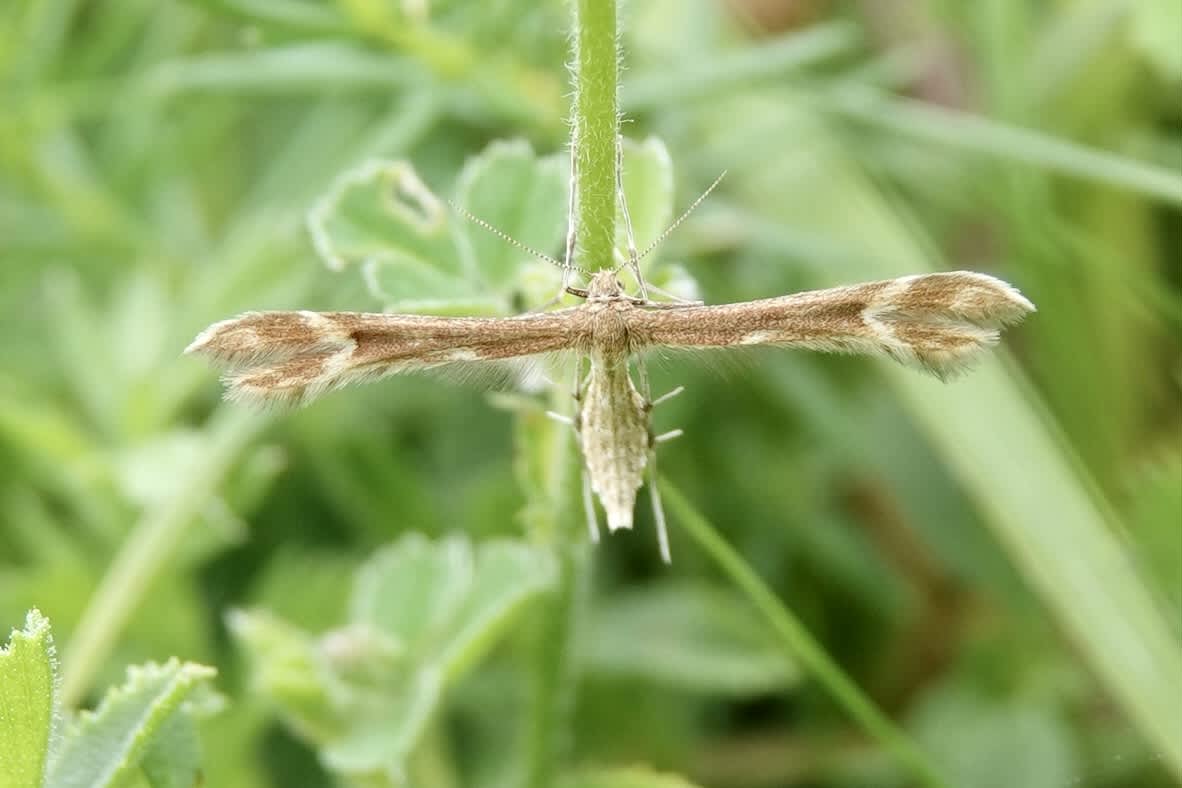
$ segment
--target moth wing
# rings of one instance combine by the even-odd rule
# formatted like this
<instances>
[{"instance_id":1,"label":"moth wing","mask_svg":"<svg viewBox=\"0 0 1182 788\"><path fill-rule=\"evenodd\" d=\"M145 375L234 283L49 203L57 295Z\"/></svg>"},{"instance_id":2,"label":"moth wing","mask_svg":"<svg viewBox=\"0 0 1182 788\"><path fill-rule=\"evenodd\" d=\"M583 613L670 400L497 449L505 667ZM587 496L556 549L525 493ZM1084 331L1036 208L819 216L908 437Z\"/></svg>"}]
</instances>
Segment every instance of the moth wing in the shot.
<instances>
[{"instance_id":1,"label":"moth wing","mask_svg":"<svg viewBox=\"0 0 1182 788\"><path fill-rule=\"evenodd\" d=\"M1000 329L1034 311L1034 305L1011 286L991 276L970 272L952 272L899 278L742 303L641 311L634 325L649 344L673 348L695 348L774 345L805 348L819 351L884 355L944 378L969 365L982 351L997 342Z\"/></svg>"},{"instance_id":2,"label":"moth wing","mask_svg":"<svg viewBox=\"0 0 1182 788\"><path fill-rule=\"evenodd\" d=\"M341 386L406 372L443 369L466 379L486 368L496 376L509 362L564 349L569 343L569 309L554 312L507 318L440 317L371 313L290 311L284 312L252 312L209 326L185 351L204 354L226 368L227 398L269 405L299 405Z\"/></svg>"}]
</instances>

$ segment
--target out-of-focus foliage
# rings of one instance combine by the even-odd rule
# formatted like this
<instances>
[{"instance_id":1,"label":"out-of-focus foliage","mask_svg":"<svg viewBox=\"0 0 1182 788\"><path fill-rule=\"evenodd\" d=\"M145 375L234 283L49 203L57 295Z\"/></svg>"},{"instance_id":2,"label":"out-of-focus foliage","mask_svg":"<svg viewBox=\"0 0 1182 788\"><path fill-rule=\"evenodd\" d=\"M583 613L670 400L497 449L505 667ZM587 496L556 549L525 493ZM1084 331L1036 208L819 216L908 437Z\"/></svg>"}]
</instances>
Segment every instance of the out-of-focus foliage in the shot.
<instances>
[{"instance_id":1,"label":"out-of-focus foliage","mask_svg":"<svg viewBox=\"0 0 1182 788\"><path fill-rule=\"evenodd\" d=\"M631 146L628 172L640 247L724 168L724 184L663 246L654 274L662 288L719 302L935 268L984 270L1015 282L1040 310L1006 337L1000 359L946 386L868 361L776 352L653 359L653 391L688 388L656 413L658 428L687 432L660 452L662 473L714 523L876 705L905 727L957 787L1126 788L1176 785L1181 771L1167 741L1182 703L1177 686L1148 684L1182 664L1182 105L1182 14L1173 0L822 3L818 0L632 0L623 11L625 134L664 141ZM226 709L200 724L207 786L332 786L325 747L348 705L324 710L326 687L302 673L355 617L362 583L407 551L470 550L475 584L483 555L508 539L548 556L550 472L572 449L539 441L539 402L415 376L335 394L297 413L258 414L221 404L214 372L179 353L203 326L249 308L414 309L503 315L546 300L558 277L436 203L418 203L445 228L431 254L449 276L384 253L406 233L372 201L335 202L372 160L409 163L398 198L449 198L548 254L560 255L565 210L569 10L562 1L13 0L0 15L0 633L20 626L33 606L52 620L62 656L64 702L94 707L132 664L175 657L217 666ZM569 764L585 767L568 785L681 785L681 778L717 788L905 785L909 776L793 662L672 519L673 568L660 566L643 500L635 533L610 537L588 554L594 582L578 590L572 670L561 678L571 721L555 734ZM462 648L405 765L422 788L508 785L530 752L546 557L501 586L517 611ZM427 617L431 573L412 571L393 625L440 621L422 648L446 651L449 616ZM410 638L371 633L372 653L416 665ZM260 672L259 649L282 648L290 673ZM577 484L556 497L581 528ZM326 237L346 264L338 273L321 261Z\"/></svg>"},{"instance_id":2,"label":"out-of-focus foliage","mask_svg":"<svg viewBox=\"0 0 1182 788\"><path fill-rule=\"evenodd\" d=\"M468 672L533 598L553 584L554 566L550 553L505 542L489 542L475 549L462 537L431 544L413 533L376 553L358 571L348 604L347 623L317 638L265 612L237 612L230 620L232 634L257 665L255 687L281 710L291 728L321 750L326 766L352 779L400 782L406 780L409 759L419 747L448 690Z\"/></svg>"},{"instance_id":3,"label":"out-of-focus foliage","mask_svg":"<svg viewBox=\"0 0 1182 788\"><path fill-rule=\"evenodd\" d=\"M48 621L36 609L28 614L25 629L13 632L7 645L0 647L0 775L0 785L13 788L113 788L135 784L140 778L153 788L169 788L195 785L201 775L201 751L194 715L214 711L221 701L206 688L216 672L209 667L170 659L167 663L128 667L126 682L107 691L94 712L85 711L68 721L63 720L58 697L58 667Z\"/></svg>"}]
</instances>

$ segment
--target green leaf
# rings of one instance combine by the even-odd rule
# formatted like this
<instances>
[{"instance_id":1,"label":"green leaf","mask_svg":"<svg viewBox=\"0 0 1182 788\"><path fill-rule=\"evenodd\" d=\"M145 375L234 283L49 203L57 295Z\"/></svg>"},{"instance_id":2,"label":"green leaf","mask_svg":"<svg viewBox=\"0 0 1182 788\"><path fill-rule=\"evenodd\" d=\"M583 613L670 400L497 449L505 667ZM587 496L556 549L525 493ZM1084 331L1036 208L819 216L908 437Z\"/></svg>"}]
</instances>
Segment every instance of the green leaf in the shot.
<instances>
[{"instance_id":1,"label":"green leaf","mask_svg":"<svg viewBox=\"0 0 1182 788\"><path fill-rule=\"evenodd\" d=\"M557 569L551 553L507 540L484 543L477 550L475 573L464 605L449 628L449 636L440 651L440 660L449 681L454 681L488 652L493 642L502 634L517 611L539 593L554 585Z\"/></svg>"},{"instance_id":2,"label":"green leaf","mask_svg":"<svg viewBox=\"0 0 1182 788\"><path fill-rule=\"evenodd\" d=\"M1177 634L1182 627L1182 551L1179 547L1179 524L1182 520L1182 451L1176 449L1155 461L1147 461L1132 480L1128 494L1131 505L1128 530L1135 540L1136 553L1140 564L1155 581L1152 588L1159 593L1167 618Z\"/></svg>"},{"instance_id":3,"label":"green leaf","mask_svg":"<svg viewBox=\"0 0 1182 788\"><path fill-rule=\"evenodd\" d=\"M347 22L338 10L331 6L305 2L301 0L198 0L202 5L212 10L220 10L259 25L296 30L307 33L332 34L342 34L348 31Z\"/></svg>"},{"instance_id":4,"label":"green leaf","mask_svg":"<svg viewBox=\"0 0 1182 788\"><path fill-rule=\"evenodd\" d=\"M636 677L689 690L742 696L783 689L798 681L798 671L751 609L735 592L698 583L680 582L617 595L601 605L592 618L584 659L585 670L620 676Z\"/></svg>"},{"instance_id":5,"label":"green leaf","mask_svg":"<svg viewBox=\"0 0 1182 788\"><path fill-rule=\"evenodd\" d=\"M172 556L177 545L182 544L189 525L206 506L239 455L269 421L269 417L249 410L227 408L218 410L208 423L206 450L187 468L188 484L174 496L145 512L129 533L87 605L87 609L74 632L70 644L71 670L64 675L62 689L64 703L81 696L124 625L129 621L157 574Z\"/></svg>"},{"instance_id":6,"label":"green leaf","mask_svg":"<svg viewBox=\"0 0 1182 788\"><path fill-rule=\"evenodd\" d=\"M687 533L714 561L755 606L781 644L798 662L835 700L854 719L910 770L920 785L942 788L950 784L938 772L928 757L842 670L795 616L773 593L760 577L721 536L711 523L696 511L682 493L662 478L658 483L671 512Z\"/></svg>"},{"instance_id":7,"label":"green leaf","mask_svg":"<svg viewBox=\"0 0 1182 788\"><path fill-rule=\"evenodd\" d=\"M390 309L403 312L469 316L475 315L498 316L505 314L507 306L506 299L478 293L470 282L419 262L406 259L369 259L362 265L362 275L370 294L386 303Z\"/></svg>"},{"instance_id":8,"label":"green leaf","mask_svg":"<svg viewBox=\"0 0 1182 788\"><path fill-rule=\"evenodd\" d=\"M185 484L186 478L184 471L204 450L204 434L195 430L178 430L162 432L127 449L115 457L114 468L115 481L128 500L142 507L154 506L176 495Z\"/></svg>"},{"instance_id":9,"label":"green leaf","mask_svg":"<svg viewBox=\"0 0 1182 788\"><path fill-rule=\"evenodd\" d=\"M1082 768L1069 731L1062 722L1041 706L993 702L958 684L939 689L924 701L913 720L915 734L931 753L936 754L953 784L967 788L1007 788L1011 786L1065 786L1071 784Z\"/></svg>"},{"instance_id":10,"label":"green leaf","mask_svg":"<svg viewBox=\"0 0 1182 788\"><path fill-rule=\"evenodd\" d=\"M13 631L7 647L0 649L0 785L4 788L21 788L41 785L57 727L56 666L54 647L49 622L35 609L27 614L24 630Z\"/></svg>"},{"instance_id":11,"label":"green leaf","mask_svg":"<svg viewBox=\"0 0 1182 788\"><path fill-rule=\"evenodd\" d=\"M233 611L227 618L227 624L234 638L251 659L253 688L278 706L285 720L304 737L316 740L324 740L340 731L343 726L334 713L313 636L264 611Z\"/></svg>"},{"instance_id":12,"label":"green leaf","mask_svg":"<svg viewBox=\"0 0 1182 788\"><path fill-rule=\"evenodd\" d=\"M676 297L694 301L700 297L697 282L683 266L660 261L660 248L652 246L670 227L674 219L674 175L672 161L664 142L655 136L640 142L625 138L623 142L623 185L638 255L645 255L641 260L641 270L647 282ZM627 235L622 206L618 206L616 229L616 247L621 261L627 259L628 251Z\"/></svg>"},{"instance_id":13,"label":"green leaf","mask_svg":"<svg viewBox=\"0 0 1182 788\"><path fill-rule=\"evenodd\" d=\"M660 773L644 768L626 768L586 770L564 778L561 783L562 788L695 788L694 784L679 776Z\"/></svg>"},{"instance_id":14,"label":"green leaf","mask_svg":"<svg viewBox=\"0 0 1182 788\"><path fill-rule=\"evenodd\" d=\"M255 664L256 685L277 704L297 732L320 748L325 766L356 779L401 780L405 764L443 702L444 692L481 658L503 632L515 613L554 582L555 569L550 554L521 544L499 541L474 546L466 537L456 535L434 542L418 534L410 534L376 553L357 571L350 606L351 623L318 639L266 613L237 613L230 620L232 632L250 653Z\"/></svg>"},{"instance_id":15,"label":"green leaf","mask_svg":"<svg viewBox=\"0 0 1182 788\"><path fill-rule=\"evenodd\" d=\"M330 269L339 270L352 263L363 263L396 266L396 277L366 275L373 294L397 310L400 303L426 299L446 300L478 293L469 271L463 269L449 229L449 207L421 180L411 164L401 161L372 160L339 176L327 193L316 202L306 220L317 252Z\"/></svg>"},{"instance_id":16,"label":"green leaf","mask_svg":"<svg viewBox=\"0 0 1182 788\"><path fill-rule=\"evenodd\" d=\"M158 735L141 762L142 771L151 788L195 788L201 781L201 752L199 735L193 718L186 714L174 714L162 725Z\"/></svg>"},{"instance_id":17,"label":"green leaf","mask_svg":"<svg viewBox=\"0 0 1182 788\"><path fill-rule=\"evenodd\" d=\"M260 577L256 581L251 596L252 606L263 608L291 623L313 630L326 629L338 623L347 609L347 602L358 563L351 556L312 550L305 547L286 546L272 554Z\"/></svg>"},{"instance_id":18,"label":"green leaf","mask_svg":"<svg viewBox=\"0 0 1182 788\"><path fill-rule=\"evenodd\" d=\"M622 85L622 102L628 114L684 107L711 97L733 95L750 90L752 83L786 81L792 75L855 50L862 36L858 27L845 19L808 25L803 31L768 39L740 48L727 47L725 51L713 51L706 58L696 51L692 58L684 58L677 69L651 69L646 72L639 70ZM667 13L659 3L646 6L646 14L655 15ZM670 2L666 7L673 8L678 4ZM726 116L729 123L734 116Z\"/></svg>"},{"instance_id":19,"label":"green leaf","mask_svg":"<svg viewBox=\"0 0 1182 788\"><path fill-rule=\"evenodd\" d=\"M1182 204L1182 176L1164 167L1156 166L1025 128L911 99L899 99L873 88L850 84L822 97L829 108L842 115L928 143L944 146L955 151L967 151L992 156L1008 164L1023 164L1082 179L1092 180L1163 200L1175 205Z\"/></svg>"},{"instance_id":20,"label":"green leaf","mask_svg":"<svg viewBox=\"0 0 1182 788\"><path fill-rule=\"evenodd\" d=\"M351 712L351 723L344 735L335 739L323 748L322 756L325 766L353 776L381 775L400 783L404 780L405 763L417 744L441 702L443 689L440 671L433 669L426 669L403 675L396 686L388 687L381 693L372 695Z\"/></svg>"},{"instance_id":21,"label":"green leaf","mask_svg":"<svg viewBox=\"0 0 1182 788\"><path fill-rule=\"evenodd\" d=\"M1115 700L1146 735L1175 774L1182 774L1182 708L1160 688L1182 685L1182 651L1113 529L1114 515L1105 497L1079 468L1078 461L1025 383L1001 350L975 368L970 379L945 385L884 361L881 372L908 413L975 504L997 540ZM762 133L792 134L807 153L809 166L801 166L798 154L785 154L771 167L765 158L749 163L750 198L774 209L774 219L785 225L811 226L835 236L844 235L861 250L860 263L841 271L823 268L820 285L885 278L935 269L937 261L927 252L931 244L830 140L833 133L812 113L780 103L763 107L770 114L758 119ZM719 130L736 161L749 141L729 127ZM1182 200L1182 178L1163 172L1175 194ZM940 123L941 133L952 134L958 123ZM849 234L850 215L857 214L858 233ZM1056 320L1041 313L1030 320ZM1128 668L1134 652L1138 669Z\"/></svg>"},{"instance_id":22,"label":"green leaf","mask_svg":"<svg viewBox=\"0 0 1182 788\"><path fill-rule=\"evenodd\" d=\"M422 647L425 640L441 634L468 594L473 575L473 557L470 543L465 539L453 536L435 544L419 534L409 534L394 544L379 551L359 570L351 604L351 618L354 623L370 625L408 648Z\"/></svg>"},{"instance_id":23,"label":"green leaf","mask_svg":"<svg viewBox=\"0 0 1182 788\"><path fill-rule=\"evenodd\" d=\"M352 607L353 627L370 627L405 647L410 659L396 672L387 669L388 682L379 686L370 681L348 706L349 730L323 750L328 767L354 776L380 774L400 781L404 765L442 701L444 691L484 655L518 609L553 582L555 571L551 557L545 552L511 542L490 542L473 549L468 539L456 535L434 543L412 533L374 556L358 573ZM340 660L332 667L340 674Z\"/></svg>"},{"instance_id":24,"label":"green leaf","mask_svg":"<svg viewBox=\"0 0 1182 788\"><path fill-rule=\"evenodd\" d=\"M475 223L454 213L420 178L408 162L373 160L340 176L309 213L308 224L317 251L330 268L340 269L351 263L360 263L368 290L394 311L503 315L515 311L515 294L524 292L529 303L546 301L558 290L559 270ZM555 254L563 236L566 214L566 168L563 156L538 157L525 141L496 142L467 162L456 183L457 206L522 244L545 254Z\"/></svg>"},{"instance_id":25,"label":"green leaf","mask_svg":"<svg viewBox=\"0 0 1182 788\"><path fill-rule=\"evenodd\" d=\"M296 43L238 51L208 51L163 62L143 72L142 83L147 97L160 98L191 91L236 92L269 94L318 93L346 88L352 91L380 90L388 91L426 79L423 70L411 60L394 54L376 53L362 45L329 40Z\"/></svg>"},{"instance_id":26,"label":"green leaf","mask_svg":"<svg viewBox=\"0 0 1182 788\"><path fill-rule=\"evenodd\" d=\"M128 680L120 687L109 690L96 711L83 713L79 721L66 735L60 752L53 762L47 783L48 788L95 788L120 785L130 778L167 729L171 719L196 687L217 674L213 668L173 659L162 665L154 664L128 668ZM152 768L159 769L158 761Z\"/></svg>"},{"instance_id":27,"label":"green leaf","mask_svg":"<svg viewBox=\"0 0 1182 788\"><path fill-rule=\"evenodd\" d=\"M483 544L474 551L465 537L453 536L435 543L413 533L375 555L359 572L351 608L354 623L372 626L400 643L426 663L441 666L450 682L484 654L509 618L524 602L553 583L555 569L549 553L512 542L499 541Z\"/></svg>"},{"instance_id":28,"label":"green leaf","mask_svg":"<svg viewBox=\"0 0 1182 788\"><path fill-rule=\"evenodd\" d=\"M1177 82L1182 80L1182 4L1175 0L1139 0L1130 7L1131 16L1130 34L1133 43L1150 63L1159 70L1163 79Z\"/></svg>"},{"instance_id":29,"label":"green leaf","mask_svg":"<svg viewBox=\"0 0 1182 788\"><path fill-rule=\"evenodd\" d=\"M555 253L563 237L567 216L567 168L565 156L555 155L539 158L525 140L493 141L481 154L468 160L458 178L456 196L458 204L470 213L526 246L548 254ZM469 261L469 268L495 291L505 291L517 287L522 268L539 262L529 253L508 243L483 227L463 219L459 230L461 251Z\"/></svg>"}]
</instances>

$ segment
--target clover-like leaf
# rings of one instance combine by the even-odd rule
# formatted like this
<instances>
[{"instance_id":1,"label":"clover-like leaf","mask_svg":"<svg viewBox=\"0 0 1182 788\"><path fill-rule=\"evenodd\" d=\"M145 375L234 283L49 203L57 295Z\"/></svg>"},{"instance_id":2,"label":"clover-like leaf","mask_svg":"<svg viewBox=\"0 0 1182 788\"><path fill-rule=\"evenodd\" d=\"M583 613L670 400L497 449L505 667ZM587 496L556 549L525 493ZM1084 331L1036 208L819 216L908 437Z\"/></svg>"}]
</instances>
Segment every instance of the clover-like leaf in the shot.
<instances>
[{"instance_id":1,"label":"clover-like leaf","mask_svg":"<svg viewBox=\"0 0 1182 788\"><path fill-rule=\"evenodd\" d=\"M538 593L552 586L556 577L556 568L552 556L547 552L521 544L507 541L494 541L482 545L477 549L475 573L464 604L450 627L449 634L440 651L440 660L450 681L463 674L467 668L483 657L520 608Z\"/></svg>"},{"instance_id":2,"label":"clover-like leaf","mask_svg":"<svg viewBox=\"0 0 1182 788\"><path fill-rule=\"evenodd\" d=\"M162 665L153 663L128 669L128 679L122 686L109 690L95 712L83 712L78 721L67 733L52 763L45 785L49 788L97 788L120 785L140 769L143 760L168 730L175 715L183 714L182 705L196 688L217 674L213 668L173 659Z\"/></svg>"},{"instance_id":3,"label":"clover-like leaf","mask_svg":"<svg viewBox=\"0 0 1182 788\"><path fill-rule=\"evenodd\" d=\"M351 604L352 622L371 625L416 652L422 653L427 639L441 634L468 595L474 572L471 544L464 538L454 537L434 543L417 534L409 534L396 543L379 551L358 572Z\"/></svg>"},{"instance_id":4,"label":"clover-like leaf","mask_svg":"<svg viewBox=\"0 0 1182 788\"><path fill-rule=\"evenodd\" d=\"M57 684L54 646L48 621L36 609L27 613L25 629L13 631L7 647L0 649L0 784L15 786L41 786L57 728Z\"/></svg>"},{"instance_id":5,"label":"clover-like leaf","mask_svg":"<svg viewBox=\"0 0 1182 788\"><path fill-rule=\"evenodd\" d=\"M697 283L682 266L662 261L658 264L660 248L650 248L668 229L674 219L674 189L672 160L664 143L659 138L651 137L641 142L625 138L622 147L622 180L637 253L642 255L649 252L641 261L641 268L647 282L658 287L670 295L685 300L696 300L699 296ZM626 259L628 252L625 217L618 206L616 233L616 247L621 259Z\"/></svg>"},{"instance_id":6,"label":"clover-like leaf","mask_svg":"<svg viewBox=\"0 0 1182 788\"><path fill-rule=\"evenodd\" d=\"M567 186L568 168L566 155L538 156L524 140L495 141L480 154L467 162L458 179L456 194L458 204L475 216L526 246L553 255L563 237L567 219ZM536 263L533 256L474 223L466 222L460 227L461 247L471 261L471 268L495 291L507 292L518 286L523 266Z\"/></svg>"},{"instance_id":7,"label":"clover-like leaf","mask_svg":"<svg viewBox=\"0 0 1182 788\"><path fill-rule=\"evenodd\" d=\"M440 664L449 682L480 657L521 605L553 583L555 570L551 556L543 551L510 541L492 541L473 549L466 538L455 536L433 542L413 533L375 555L358 573L351 608L353 622L374 627L403 644L409 652L426 663Z\"/></svg>"},{"instance_id":8,"label":"clover-like leaf","mask_svg":"<svg viewBox=\"0 0 1182 788\"><path fill-rule=\"evenodd\" d=\"M396 782L403 782L404 765L440 704L443 690L441 673L436 669L429 667L412 673L404 674L396 685L377 695L372 696L366 704L352 713L348 729L322 749L322 758L326 766L354 777L382 775Z\"/></svg>"},{"instance_id":9,"label":"clover-like leaf","mask_svg":"<svg viewBox=\"0 0 1182 788\"><path fill-rule=\"evenodd\" d=\"M201 783L201 752L199 736L194 719L190 715L177 713L172 715L161 727L158 734L141 761L141 769L151 788L193 788Z\"/></svg>"},{"instance_id":10,"label":"clover-like leaf","mask_svg":"<svg viewBox=\"0 0 1182 788\"><path fill-rule=\"evenodd\" d=\"M660 773L644 768L624 768L585 770L569 776L561 781L561 788L697 788L694 784L677 775Z\"/></svg>"},{"instance_id":11,"label":"clover-like leaf","mask_svg":"<svg viewBox=\"0 0 1182 788\"><path fill-rule=\"evenodd\" d=\"M513 542L492 542L475 547L462 535L434 541L410 533L372 556L356 573L348 623L317 638L264 613L236 613L231 620L231 629L256 662L256 684L274 700L296 732L319 747L324 765L355 780L398 781L425 728L444 702L444 693L486 652L526 603L553 583L555 570L551 556L544 551Z\"/></svg>"},{"instance_id":12,"label":"clover-like leaf","mask_svg":"<svg viewBox=\"0 0 1182 788\"><path fill-rule=\"evenodd\" d=\"M254 688L277 706L284 721L303 736L314 741L326 741L344 728L335 712L319 657L316 640L313 636L265 611L239 611L231 612L226 620L231 633L250 658Z\"/></svg>"},{"instance_id":13,"label":"clover-like leaf","mask_svg":"<svg viewBox=\"0 0 1182 788\"><path fill-rule=\"evenodd\" d=\"M501 315L519 311L517 294L526 293L526 302L542 301L556 290L559 274L553 266L534 260L532 255L454 211L421 180L411 164L404 161L372 160L340 176L309 212L308 226L317 252L329 267L337 271L352 263L360 264L369 291L390 309L403 312ZM465 165L456 185L457 206L522 244L549 255L556 252L565 229L567 168L565 155L538 157L525 141L495 142ZM532 283L540 268L548 284L540 288Z\"/></svg>"},{"instance_id":14,"label":"clover-like leaf","mask_svg":"<svg viewBox=\"0 0 1182 788\"><path fill-rule=\"evenodd\" d=\"M350 706L348 730L322 751L327 767L358 777L378 774L398 782L405 762L442 701L445 690L488 650L524 603L554 583L555 567L549 553L513 542L492 542L473 548L467 538L456 536L433 542L412 533L375 555L358 573L351 608L353 627L370 627L404 645L409 660L382 685L369 684ZM340 674L340 660L334 660L334 673Z\"/></svg>"},{"instance_id":15,"label":"clover-like leaf","mask_svg":"<svg viewBox=\"0 0 1182 788\"><path fill-rule=\"evenodd\" d=\"M601 605L593 616L584 658L586 670L606 675L636 677L689 690L744 696L781 689L798 681L798 668L787 660L753 611L734 592L697 583L668 583L640 591L618 594Z\"/></svg>"},{"instance_id":16,"label":"clover-like leaf","mask_svg":"<svg viewBox=\"0 0 1182 788\"><path fill-rule=\"evenodd\" d=\"M444 299L476 290L469 271L464 269L449 228L452 218L448 206L421 180L411 164L404 161L371 160L337 178L330 189L310 210L307 222L315 248L322 259L332 269L341 270L351 263L377 263L397 266L401 276L392 281L382 280L393 289L374 293L391 304L420 299ZM367 280L372 287L379 283L372 276Z\"/></svg>"},{"instance_id":17,"label":"clover-like leaf","mask_svg":"<svg viewBox=\"0 0 1182 788\"><path fill-rule=\"evenodd\" d=\"M362 266L362 276L370 293L384 302L389 309L399 312L440 315L481 316L502 316L507 312L509 299L489 290L481 292L473 284L473 280L464 280L417 262L395 259L369 259Z\"/></svg>"}]
</instances>

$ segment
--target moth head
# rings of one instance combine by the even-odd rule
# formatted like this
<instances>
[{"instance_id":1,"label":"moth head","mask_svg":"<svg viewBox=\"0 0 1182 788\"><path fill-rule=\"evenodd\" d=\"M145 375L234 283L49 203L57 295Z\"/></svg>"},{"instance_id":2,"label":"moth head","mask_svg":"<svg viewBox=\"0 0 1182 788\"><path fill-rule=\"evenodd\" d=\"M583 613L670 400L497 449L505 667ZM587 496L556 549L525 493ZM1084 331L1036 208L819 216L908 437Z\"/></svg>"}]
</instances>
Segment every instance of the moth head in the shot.
<instances>
[{"instance_id":1,"label":"moth head","mask_svg":"<svg viewBox=\"0 0 1182 788\"><path fill-rule=\"evenodd\" d=\"M604 269L593 274L587 288L587 301L600 301L617 300L623 297L623 285L612 270Z\"/></svg>"}]
</instances>

